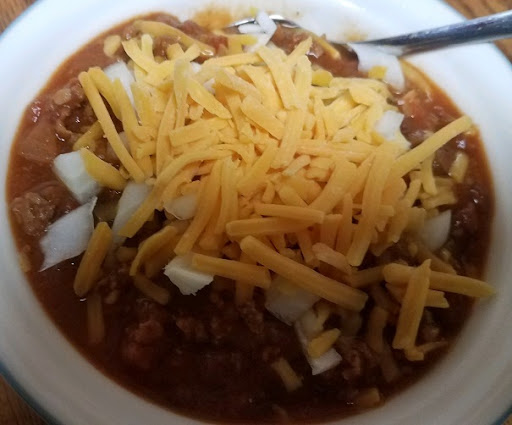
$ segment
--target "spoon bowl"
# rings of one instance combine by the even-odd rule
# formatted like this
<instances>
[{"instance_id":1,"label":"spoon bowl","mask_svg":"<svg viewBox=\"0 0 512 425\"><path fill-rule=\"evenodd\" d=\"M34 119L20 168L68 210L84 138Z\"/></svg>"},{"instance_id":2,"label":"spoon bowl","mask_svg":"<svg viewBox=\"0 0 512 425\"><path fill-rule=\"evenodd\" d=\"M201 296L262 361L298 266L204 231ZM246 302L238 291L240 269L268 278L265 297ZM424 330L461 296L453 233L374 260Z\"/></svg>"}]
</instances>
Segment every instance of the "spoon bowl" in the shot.
<instances>
[{"instance_id":1,"label":"spoon bowl","mask_svg":"<svg viewBox=\"0 0 512 425\"><path fill-rule=\"evenodd\" d=\"M385 53L400 57L411 54L434 50L457 45L487 42L512 37L512 10L458 23L387 38L349 43L329 42L335 49L357 55L352 45L361 45L372 46ZM295 29L303 29L300 25L280 15L274 14L269 16L275 23L284 27ZM256 18L244 18L229 25L226 29L237 29L242 26L256 23Z\"/></svg>"}]
</instances>

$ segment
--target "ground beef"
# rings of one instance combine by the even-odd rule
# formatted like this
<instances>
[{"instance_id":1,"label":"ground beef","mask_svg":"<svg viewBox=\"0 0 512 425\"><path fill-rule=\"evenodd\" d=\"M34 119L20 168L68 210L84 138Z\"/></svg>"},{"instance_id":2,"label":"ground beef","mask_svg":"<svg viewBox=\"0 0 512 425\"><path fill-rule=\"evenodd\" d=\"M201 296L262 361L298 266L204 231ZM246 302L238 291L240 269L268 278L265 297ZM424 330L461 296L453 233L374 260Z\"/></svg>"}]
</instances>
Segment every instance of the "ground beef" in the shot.
<instances>
[{"instance_id":1,"label":"ground beef","mask_svg":"<svg viewBox=\"0 0 512 425\"><path fill-rule=\"evenodd\" d=\"M139 299L135 305L135 321L126 327L121 345L121 359L128 365L141 370L149 370L155 363L165 346L165 342L166 338L165 329L171 318L168 312L163 307L148 299Z\"/></svg>"},{"instance_id":2,"label":"ground beef","mask_svg":"<svg viewBox=\"0 0 512 425\"><path fill-rule=\"evenodd\" d=\"M136 301L135 308L136 315L139 321L145 321L151 319L153 319L159 322L163 325L167 324L171 322L171 316L168 310L164 307L151 300L145 298L141 298Z\"/></svg>"},{"instance_id":3,"label":"ground beef","mask_svg":"<svg viewBox=\"0 0 512 425\"><path fill-rule=\"evenodd\" d=\"M105 304L113 304L117 302L123 290L124 290L131 285L131 280L129 274L129 265L126 263L118 263L117 261L112 264L107 264L102 276L98 281L97 286L97 290L103 297Z\"/></svg>"},{"instance_id":4,"label":"ground beef","mask_svg":"<svg viewBox=\"0 0 512 425\"><path fill-rule=\"evenodd\" d=\"M55 131L58 138L62 141L68 141L73 137L74 133L66 128L65 120L71 115L72 111L71 109L66 107L62 107L59 112L58 117L55 122Z\"/></svg>"},{"instance_id":5,"label":"ground beef","mask_svg":"<svg viewBox=\"0 0 512 425\"><path fill-rule=\"evenodd\" d=\"M185 317L178 317L175 321L176 325L183 334L186 341L201 343L202 342L207 342L209 338L207 331L203 322L194 317L189 316Z\"/></svg>"},{"instance_id":6,"label":"ground beef","mask_svg":"<svg viewBox=\"0 0 512 425\"><path fill-rule=\"evenodd\" d=\"M18 222L26 234L30 236L40 236L45 230L51 221L55 213L55 205L37 193L33 192L28 192L23 195L15 199L11 204L11 208Z\"/></svg>"},{"instance_id":7,"label":"ground beef","mask_svg":"<svg viewBox=\"0 0 512 425\"><path fill-rule=\"evenodd\" d=\"M433 342L438 340L441 334L441 330L439 325L434 318L430 310L426 309L425 308L420 325L419 332L420 339L424 342Z\"/></svg>"},{"instance_id":8,"label":"ground beef","mask_svg":"<svg viewBox=\"0 0 512 425\"><path fill-rule=\"evenodd\" d=\"M272 40L276 45L280 47L288 54L292 52L296 45L304 40L308 37L307 33L300 31L283 27L279 25L273 36Z\"/></svg>"},{"instance_id":9,"label":"ground beef","mask_svg":"<svg viewBox=\"0 0 512 425\"><path fill-rule=\"evenodd\" d=\"M121 356L124 362L128 365L133 366L138 369L143 370L149 370L153 364L156 353L155 347L151 345L140 344L133 340L128 336L127 340L124 341L121 347Z\"/></svg>"},{"instance_id":10,"label":"ground beef","mask_svg":"<svg viewBox=\"0 0 512 425\"><path fill-rule=\"evenodd\" d=\"M69 81L67 85L57 91L53 94L52 99L53 103L57 106L66 106L70 108L76 108L82 106L84 101L86 100L85 94L81 85L78 80L78 79L74 78Z\"/></svg>"},{"instance_id":11,"label":"ground beef","mask_svg":"<svg viewBox=\"0 0 512 425\"><path fill-rule=\"evenodd\" d=\"M415 146L423 141L432 134L456 118L444 107L438 104L426 93L418 89L411 89L397 99L397 105L401 111L405 116L401 126L401 130L405 137ZM439 155L443 155L442 149L440 154L438 150Z\"/></svg>"},{"instance_id":12,"label":"ground beef","mask_svg":"<svg viewBox=\"0 0 512 425\"><path fill-rule=\"evenodd\" d=\"M467 233L472 234L476 233L478 229L478 217L479 217L476 205L472 202L468 202L461 208L454 211L453 224L453 228L452 233L457 236L464 237Z\"/></svg>"},{"instance_id":13,"label":"ground beef","mask_svg":"<svg viewBox=\"0 0 512 425\"><path fill-rule=\"evenodd\" d=\"M233 352L229 350L219 350L217 351L210 351L205 354L202 361L202 373L206 382L210 384L217 385L224 380L227 375L240 375L243 368L243 357L241 352Z\"/></svg>"},{"instance_id":14,"label":"ground beef","mask_svg":"<svg viewBox=\"0 0 512 425\"><path fill-rule=\"evenodd\" d=\"M69 194L63 186L57 182L47 182L33 188L22 195L14 199L11 204L11 209L16 219L24 233L30 236L39 237L47 228L54 218L72 209L76 206L76 202L70 198Z\"/></svg>"},{"instance_id":15,"label":"ground beef","mask_svg":"<svg viewBox=\"0 0 512 425\"><path fill-rule=\"evenodd\" d=\"M195 39L201 42L209 45L213 47L217 50L223 46L227 46L227 38L224 36L215 34L204 28L192 21L188 20L182 23L176 18L172 16L163 14L159 14L150 18L153 21L161 22L176 28ZM172 37L155 37L154 52L157 56L166 57L166 49L168 45L178 42L178 40ZM139 35L140 33L134 25L129 25L123 32L122 37L126 39L130 39Z\"/></svg>"},{"instance_id":16,"label":"ground beef","mask_svg":"<svg viewBox=\"0 0 512 425\"><path fill-rule=\"evenodd\" d=\"M101 159L107 162L116 167L120 166L120 162L118 157L113 149L106 139L101 139L97 141L95 146L94 153ZM123 131L120 127L117 131Z\"/></svg>"},{"instance_id":17,"label":"ground beef","mask_svg":"<svg viewBox=\"0 0 512 425\"><path fill-rule=\"evenodd\" d=\"M451 308L439 309L431 309L431 312L435 321L441 328L441 339L449 340L455 336L463 326L464 322L461 318L469 317L468 316L473 306L473 300L463 295L446 292L445 296Z\"/></svg>"},{"instance_id":18,"label":"ground beef","mask_svg":"<svg viewBox=\"0 0 512 425\"><path fill-rule=\"evenodd\" d=\"M29 161L44 165L49 165L57 155L70 151L72 145L96 119L93 111L77 79L73 78L62 88L52 93L42 96L32 104L26 117L30 124L20 138L18 154Z\"/></svg>"},{"instance_id":19,"label":"ground beef","mask_svg":"<svg viewBox=\"0 0 512 425\"><path fill-rule=\"evenodd\" d=\"M406 92L402 97L398 98L397 103L401 111L405 116L401 126L401 130L405 137L415 146L420 143L426 138L434 132L437 126L437 118L433 114L429 114L429 110L431 105L431 101L426 94L416 89L413 89Z\"/></svg>"},{"instance_id":20,"label":"ground beef","mask_svg":"<svg viewBox=\"0 0 512 425\"><path fill-rule=\"evenodd\" d=\"M51 163L57 155L61 153L61 148L59 145L54 126L49 117L45 116L44 118L38 116L33 118L37 120L31 127L30 130L19 139L18 149L17 151L19 155L28 160L40 164L51 164Z\"/></svg>"},{"instance_id":21,"label":"ground beef","mask_svg":"<svg viewBox=\"0 0 512 425\"><path fill-rule=\"evenodd\" d=\"M376 359L374 354L365 342L361 339L357 337L341 337L338 341L338 348L342 357L341 370L343 378L347 381L354 381L366 374L377 365Z\"/></svg>"},{"instance_id":22,"label":"ground beef","mask_svg":"<svg viewBox=\"0 0 512 425\"><path fill-rule=\"evenodd\" d=\"M480 228L479 217L489 209L490 202L489 195L483 187L477 184L465 184L457 186L457 196L460 207L454 210L452 235L458 238L467 238L478 233Z\"/></svg>"},{"instance_id":23,"label":"ground beef","mask_svg":"<svg viewBox=\"0 0 512 425\"><path fill-rule=\"evenodd\" d=\"M242 318L245 322L252 333L261 334L264 329L264 316L262 311L256 307L254 301L251 301L238 306L238 310Z\"/></svg>"},{"instance_id":24,"label":"ground beef","mask_svg":"<svg viewBox=\"0 0 512 425\"><path fill-rule=\"evenodd\" d=\"M218 309L222 309L224 307L225 303L222 294L223 296L222 291L212 290L210 293L209 297L209 301Z\"/></svg>"},{"instance_id":25,"label":"ground beef","mask_svg":"<svg viewBox=\"0 0 512 425\"><path fill-rule=\"evenodd\" d=\"M328 70L335 76L348 77L353 77L361 75L358 70L358 63L357 56L348 50L339 48L340 58L335 58L325 51L320 44L313 42L312 46L308 54L311 61ZM297 44L309 37L309 33L295 29L278 26L271 41L279 47L289 54L295 48Z\"/></svg>"},{"instance_id":26,"label":"ground beef","mask_svg":"<svg viewBox=\"0 0 512 425\"><path fill-rule=\"evenodd\" d=\"M153 49L155 56L159 56L165 58L167 57L167 49L170 45L175 44L177 40L175 38L167 36L163 36L159 37L155 37L153 45Z\"/></svg>"},{"instance_id":27,"label":"ground beef","mask_svg":"<svg viewBox=\"0 0 512 425\"><path fill-rule=\"evenodd\" d=\"M48 109L54 123L55 133L60 141L66 142L70 145L91 125L93 124L96 118L92 109L78 80L73 77L64 87L52 94L51 98L47 100L48 104Z\"/></svg>"},{"instance_id":28,"label":"ground beef","mask_svg":"<svg viewBox=\"0 0 512 425\"><path fill-rule=\"evenodd\" d=\"M131 337L133 341L139 344L146 345L152 344L160 339L164 334L164 329L161 323L156 320L152 318L140 323L132 332Z\"/></svg>"},{"instance_id":29,"label":"ground beef","mask_svg":"<svg viewBox=\"0 0 512 425\"><path fill-rule=\"evenodd\" d=\"M211 318L209 325L209 332L212 337L212 343L218 346L221 345L226 344L229 339L235 324L233 319L227 315L217 314Z\"/></svg>"},{"instance_id":30,"label":"ground beef","mask_svg":"<svg viewBox=\"0 0 512 425\"><path fill-rule=\"evenodd\" d=\"M185 33L198 40L213 47L217 50L223 46L227 46L227 38L224 36L215 34L200 26L193 21L187 20L178 26L179 29Z\"/></svg>"},{"instance_id":31,"label":"ground beef","mask_svg":"<svg viewBox=\"0 0 512 425\"><path fill-rule=\"evenodd\" d=\"M455 158L456 152L453 146L452 141L437 150L434 157L433 169L436 174L448 174L452 164Z\"/></svg>"},{"instance_id":32,"label":"ground beef","mask_svg":"<svg viewBox=\"0 0 512 425\"><path fill-rule=\"evenodd\" d=\"M177 28L181 25L181 21L179 19L172 15L166 14L159 14L155 16L151 18L151 20L164 23L173 27Z\"/></svg>"}]
</instances>

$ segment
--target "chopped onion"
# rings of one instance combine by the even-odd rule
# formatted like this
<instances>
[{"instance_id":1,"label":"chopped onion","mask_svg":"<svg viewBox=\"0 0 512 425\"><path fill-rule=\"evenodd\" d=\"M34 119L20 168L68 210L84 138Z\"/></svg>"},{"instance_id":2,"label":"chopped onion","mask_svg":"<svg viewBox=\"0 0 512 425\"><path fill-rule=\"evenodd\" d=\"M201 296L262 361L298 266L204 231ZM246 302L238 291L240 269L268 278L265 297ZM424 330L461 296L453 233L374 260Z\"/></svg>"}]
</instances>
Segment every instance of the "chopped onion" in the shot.
<instances>
[{"instance_id":1,"label":"chopped onion","mask_svg":"<svg viewBox=\"0 0 512 425\"><path fill-rule=\"evenodd\" d=\"M146 198L151 190L149 186L144 183L129 182L126 186L119 200L117 210L116 216L113 223L112 229L114 233L114 240L115 244L121 243L125 239L118 235L119 231L127 222Z\"/></svg>"},{"instance_id":2,"label":"chopped onion","mask_svg":"<svg viewBox=\"0 0 512 425\"><path fill-rule=\"evenodd\" d=\"M253 34L253 36L257 39L256 43L248 47L247 50L248 52L253 53L260 49L259 48L264 46L267 45L272 37L272 35L268 34Z\"/></svg>"},{"instance_id":3,"label":"chopped onion","mask_svg":"<svg viewBox=\"0 0 512 425\"><path fill-rule=\"evenodd\" d=\"M202 68L201 64L200 64L196 62L191 62L191 67L192 71L194 74L198 73L201 69Z\"/></svg>"},{"instance_id":4,"label":"chopped onion","mask_svg":"<svg viewBox=\"0 0 512 425\"><path fill-rule=\"evenodd\" d=\"M63 182L78 201L83 204L88 201L100 191L100 186L87 172L81 155L79 151L72 152L59 155L54 159L54 169L55 173Z\"/></svg>"},{"instance_id":5,"label":"chopped onion","mask_svg":"<svg viewBox=\"0 0 512 425\"><path fill-rule=\"evenodd\" d=\"M129 98L133 106L134 104L134 100L131 88L131 85L136 81L132 72L124 62L120 61L108 66L104 70L104 72L113 83L117 79L119 79Z\"/></svg>"},{"instance_id":6,"label":"chopped onion","mask_svg":"<svg viewBox=\"0 0 512 425\"><path fill-rule=\"evenodd\" d=\"M186 256L178 256L171 260L165 268L164 272L175 286L177 286L180 291L183 295L194 295L201 289L208 285L213 281L214 275L201 272L193 268L191 264L191 255Z\"/></svg>"},{"instance_id":7,"label":"chopped onion","mask_svg":"<svg viewBox=\"0 0 512 425\"><path fill-rule=\"evenodd\" d=\"M301 316L299 321L301 329L306 338L311 339L319 335L323 330L323 322L318 319L316 312L312 309L310 309Z\"/></svg>"},{"instance_id":8,"label":"chopped onion","mask_svg":"<svg viewBox=\"0 0 512 425\"><path fill-rule=\"evenodd\" d=\"M426 220L423 228L420 233L420 235L426 245L431 251L435 251L442 247L446 242L448 238L451 226L452 214L451 210L446 210L438 215L427 220Z\"/></svg>"},{"instance_id":9,"label":"chopped onion","mask_svg":"<svg viewBox=\"0 0 512 425\"><path fill-rule=\"evenodd\" d=\"M281 276L277 276L272 282L271 286L266 292L266 299L265 306L267 310L280 320L289 325L291 325L296 321L318 301L319 297L300 288L290 282Z\"/></svg>"},{"instance_id":10,"label":"chopped onion","mask_svg":"<svg viewBox=\"0 0 512 425\"><path fill-rule=\"evenodd\" d=\"M400 132L398 132L395 137L397 138L391 142L393 143L401 148L402 148L403 152L407 151L411 149L411 142L406 139L404 135Z\"/></svg>"},{"instance_id":11,"label":"chopped onion","mask_svg":"<svg viewBox=\"0 0 512 425\"><path fill-rule=\"evenodd\" d=\"M189 194L177 198L168 203L165 207L166 211L170 213L179 220L186 220L190 219L194 217L196 212L198 203L198 199L197 194Z\"/></svg>"},{"instance_id":12,"label":"chopped onion","mask_svg":"<svg viewBox=\"0 0 512 425\"><path fill-rule=\"evenodd\" d=\"M367 72L375 66L382 66L386 68L386 73L384 77L384 81L392 86L396 89L402 91L405 87L405 78L399 61L397 57L393 55L385 53L377 48L375 47L353 43L349 43L349 45L357 54L359 62L359 70L363 72Z\"/></svg>"},{"instance_id":13,"label":"chopped onion","mask_svg":"<svg viewBox=\"0 0 512 425\"><path fill-rule=\"evenodd\" d=\"M410 149L411 145L409 141L403 136L400 130L400 127L405 116L397 111L387 110L377 122L374 127L375 131L387 140L400 146L405 151Z\"/></svg>"},{"instance_id":14,"label":"chopped onion","mask_svg":"<svg viewBox=\"0 0 512 425\"><path fill-rule=\"evenodd\" d=\"M94 225L93 210L97 201L96 197L89 202L79 207L60 218L48 227L47 232L40 241L41 250L44 256L44 261L40 270L43 271L67 259L75 257L84 252L94 229Z\"/></svg>"},{"instance_id":15,"label":"chopped onion","mask_svg":"<svg viewBox=\"0 0 512 425\"><path fill-rule=\"evenodd\" d=\"M313 359L308 359L312 369L312 375L316 375L320 374L337 366L341 362L342 358L340 354L333 348L331 348L321 356L317 358Z\"/></svg>"},{"instance_id":16,"label":"chopped onion","mask_svg":"<svg viewBox=\"0 0 512 425\"><path fill-rule=\"evenodd\" d=\"M241 25L238 29L240 33L253 35L257 40L257 42L247 48L247 52L255 52L261 47L267 45L270 41L274 34L277 29L277 26L267 13L260 11L255 18L257 23L251 24L247 24Z\"/></svg>"},{"instance_id":17,"label":"chopped onion","mask_svg":"<svg viewBox=\"0 0 512 425\"><path fill-rule=\"evenodd\" d=\"M312 369L312 375L316 375L320 374L337 366L341 362L342 358L338 352L333 348L330 349L325 353L321 356L317 358L311 358L308 353L307 348L309 342L302 330L299 322L295 322L295 329L299 342L300 342L305 356Z\"/></svg>"},{"instance_id":18,"label":"chopped onion","mask_svg":"<svg viewBox=\"0 0 512 425\"><path fill-rule=\"evenodd\" d=\"M263 32L269 35L273 36L273 35L277 29L277 26L275 22L270 18L268 14L262 11L259 11L256 17L256 20L259 26L262 28Z\"/></svg>"},{"instance_id":19,"label":"chopped onion","mask_svg":"<svg viewBox=\"0 0 512 425\"><path fill-rule=\"evenodd\" d=\"M238 31L242 34L260 34L265 33L263 29L260 25L256 24L243 24L238 27Z\"/></svg>"},{"instance_id":20,"label":"chopped onion","mask_svg":"<svg viewBox=\"0 0 512 425\"><path fill-rule=\"evenodd\" d=\"M215 95L215 89L214 87L215 81L212 77L212 79L206 81L203 85L206 89L206 90Z\"/></svg>"},{"instance_id":21,"label":"chopped onion","mask_svg":"<svg viewBox=\"0 0 512 425\"><path fill-rule=\"evenodd\" d=\"M398 112L391 110L387 110L382 116L375 125L375 131L383 137L388 140L394 140L398 131L400 131L400 127L404 118L404 115Z\"/></svg>"}]
</instances>

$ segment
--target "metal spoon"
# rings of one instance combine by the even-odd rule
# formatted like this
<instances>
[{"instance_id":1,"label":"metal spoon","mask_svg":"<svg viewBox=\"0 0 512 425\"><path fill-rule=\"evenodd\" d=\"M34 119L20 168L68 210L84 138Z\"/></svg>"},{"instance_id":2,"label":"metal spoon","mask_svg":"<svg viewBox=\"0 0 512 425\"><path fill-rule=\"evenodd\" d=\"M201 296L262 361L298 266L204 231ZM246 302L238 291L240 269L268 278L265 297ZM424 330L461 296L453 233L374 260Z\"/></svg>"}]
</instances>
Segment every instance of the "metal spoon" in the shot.
<instances>
[{"instance_id":1,"label":"metal spoon","mask_svg":"<svg viewBox=\"0 0 512 425\"><path fill-rule=\"evenodd\" d=\"M387 53L397 56L401 56L443 48L457 45L492 41L512 37L512 10L458 23L393 37L358 42L350 44L374 46ZM298 24L279 15L270 15L271 20L284 27L302 29ZM242 25L256 23L255 18L245 18L231 24L226 28L237 28ZM339 48L354 52L349 44L330 42L335 48Z\"/></svg>"}]
</instances>

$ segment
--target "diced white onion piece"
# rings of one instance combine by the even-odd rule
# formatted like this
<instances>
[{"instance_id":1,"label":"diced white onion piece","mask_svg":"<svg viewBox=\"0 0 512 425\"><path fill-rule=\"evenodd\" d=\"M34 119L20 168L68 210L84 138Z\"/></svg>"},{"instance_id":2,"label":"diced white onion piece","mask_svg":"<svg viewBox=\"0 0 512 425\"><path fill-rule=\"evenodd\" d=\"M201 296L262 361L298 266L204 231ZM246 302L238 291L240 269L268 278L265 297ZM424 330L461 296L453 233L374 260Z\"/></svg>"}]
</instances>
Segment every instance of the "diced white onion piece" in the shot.
<instances>
[{"instance_id":1,"label":"diced white onion piece","mask_svg":"<svg viewBox=\"0 0 512 425\"><path fill-rule=\"evenodd\" d=\"M206 81L203 85L210 93L215 94L215 89L214 87L215 81L212 77L212 79Z\"/></svg>"},{"instance_id":2,"label":"diced white onion piece","mask_svg":"<svg viewBox=\"0 0 512 425\"><path fill-rule=\"evenodd\" d=\"M133 106L134 104L134 100L131 88L131 85L136 81L132 72L124 62L120 61L108 66L104 70L104 72L113 83L117 79L119 79L129 98Z\"/></svg>"},{"instance_id":3,"label":"diced white onion piece","mask_svg":"<svg viewBox=\"0 0 512 425\"><path fill-rule=\"evenodd\" d=\"M79 151L72 152L59 155L54 159L54 172L66 186L77 200L82 204L90 200L93 196L97 195L101 188L99 184L90 176L86 170L82 157Z\"/></svg>"},{"instance_id":4,"label":"diced white onion piece","mask_svg":"<svg viewBox=\"0 0 512 425\"><path fill-rule=\"evenodd\" d=\"M260 25L256 24L243 24L238 27L238 31L242 34L258 34L265 33L263 29Z\"/></svg>"},{"instance_id":5,"label":"diced white onion piece","mask_svg":"<svg viewBox=\"0 0 512 425\"><path fill-rule=\"evenodd\" d=\"M374 130L383 137L387 140L396 144L400 146L404 151L409 150L411 146L409 142L405 138L400 131L400 127L404 118L404 115L396 111L388 110L382 116L375 125Z\"/></svg>"},{"instance_id":6,"label":"diced white onion piece","mask_svg":"<svg viewBox=\"0 0 512 425\"><path fill-rule=\"evenodd\" d=\"M277 26L274 21L270 19L269 15L264 12L259 12L256 17L256 24L249 24L241 25L238 29L240 33L253 35L257 40L257 42L246 49L249 52L255 52L261 47L267 45L270 41L274 34L277 29Z\"/></svg>"},{"instance_id":7,"label":"diced white onion piece","mask_svg":"<svg viewBox=\"0 0 512 425\"><path fill-rule=\"evenodd\" d=\"M321 356L317 358L313 359L308 359L312 369L312 375L316 375L320 374L337 366L341 362L342 358L340 354L333 348L331 348Z\"/></svg>"},{"instance_id":8,"label":"diced white onion piece","mask_svg":"<svg viewBox=\"0 0 512 425\"><path fill-rule=\"evenodd\" d=\"M396 111L392 110L387 110L382 116L375 125L375 131L381 135L381 136L390 141L395 139L398 131L400 131L400 127L404 118L404 115Z\"/></svg>"},{"instance_id":9,"label":"diced white onion piece","mask_svg":"<svg viewBox=\"0 0 512 425\"><path fill-rule=\"evenodd\" d=\"M177 198L168 203L165 207L166 211L171 214L179 220L186 220L190 219L194 217L196 212L198 203L198 199L197 194L189 194Z\"/></svg>"},{"instance_id":10,"label":"diced white onion piece","mask_svg":"<svg viewBox=\"0 0 512 425\"><path fill-rule=\"evenodd\" d=\"M394 140L391 142L398 146L403 150L402 154L406 151L411 149L411 142L406 139L404 135L400 132L397 132Z\"/></svg>"},{"instance_id":11,"label":"diced white onion piece","mask_svg":"<svg viewBox=\"0 0 512 425\"><path fill-rule=\"evenodd\" d=\"M94 225L93 210L97 201L96 197L89 202L79 207L60 218L49 226L46 233L40 241L41 250L44 256L44 261L40 271L45 270L63 261L77 256L84 252L94 229Z\"/></svg>"},{"instance_id":12,"label":"diced white onion piece","mask_svg":"<svg viewBox=\"0 0 512 425\"><path fill-rule=\"evenodd\" d=\"M256 15L256 20L258 24L266 34L273 36L273 35L277 29L277 26L275 22L270 18L268 14L262 11L261 11Z\"/></svg>"},{"instance_id":13,"label":"diced white onion piece","mask_svg":"<svg viewBox=\"0 0 512 425\"><path fill-rule=\"evenodd\" d=\"M127 222L146 198L151 190L150 186L149 186L144 183L136 183L131 181L126 186L119 200L117 210L116 216L113 223L112 229L114 233L114 243L117 244L121 243L125 239L118 235L119 231Z\"/></svg>"},{"instance_id":14,"label":"diced white onion piece","mask_svg":"<svg viewBox=\"0 0 512 425\"><path fill-rule=\"evenodd\" d=\"M301 329L306 338L311 339L319 335L323 330L323 322L319 321L317 315L313 309L310 309L301 316L299 320Z\"/></svg>"},{"instance_id":15,"label":"diced white onion piece","mask_svg":"<svg viewBox=\"0 0 512 425\"><path fill-rule=\"evenodd\" d=\"M201 289L208 285L213 281L214 275L201 272L193 268L191 262L191 255L185 256L178 256L171 260L165 268L164 273L179 290L184 295L194 295Z\"/></svg>"},{"instance_id":16,"label":"diced white onion piece","mask_svg":"<svg viewBox=\"0 0 512 425\"><path fill-rule=\"evenodd\" d=\"M305 356L312 369L312 375L316 375L320 374L337 366L341 362L342 358L338 352L333 348L330 349L325 353L321 356L317 358L312 358L308 355L307 348L309 342L302 330L299 322L295 322L295 329L299 342L300 342Z\"/></svg>"},{"instance_id":17,"label":"diced white onion piece","mask_svg":"<svg viewBox=\"0 0 512 425\"><path fill-rule=\"evenodd\" d=\"M420 235L426 245L431 251L435 251L442 247L446 242L448 238L451 226L452 214L451 210L447 210L425 221L424 227L421 231Z\"/></svg>"},{"instance_id":18,"label":"diced white onion piece","mask_svg":"<svg viewBox=\"0 0 512 425\"><path fill-rule=\"evenodd\" d=\"M271 286L266 292L266 299L265 306L267 310L280 320L289 325L291 325L297 320L319 300L319 297L296 286L281 276L277 276L272 282Z\"/></svg>"},{"instance_id":19,"label":"diced white onion piece","mask_svg":"<svg viewBox=\"0 0 512 425\"><path fill-rule=\"evenodd\" d=\"M267 45L272 37L272 35L268 34L253 34L253 35L257 40L255 44L251 45L246 49L248 53L253 53L260 49L260 47Z\"/></svg>"},{"instance_id":20,"label":"diced white onion piece","mask_svg":"<svg viewBox=\"0 0 512 425\"><path fill-rule=\"evenodd\" d=\"M376 47L353 43L349 43L349 45L357 54L359 61L359 70L363 72L367 72L372 68L376 66L382 66L386 68L386 73L383 80L399 91L403 90L405 86L405 78L399 61L396 56L382 52Z\"/></svg>"},{"instance_id":21,"label":"diced white onion piece","mask_svg":"<svg viewBox=\"0 0 512 425\"><path fill-rule=\"evenodd\" d=\"M191 62L191 67L192 71L194 74L198 73L201 69L202 68L201 64L200 64L196 62Z\"/></svg>"}]
</instances>

